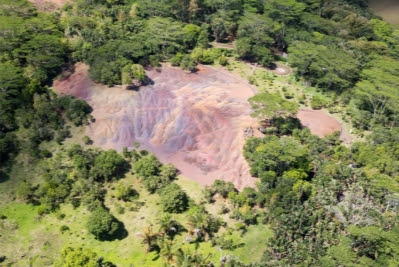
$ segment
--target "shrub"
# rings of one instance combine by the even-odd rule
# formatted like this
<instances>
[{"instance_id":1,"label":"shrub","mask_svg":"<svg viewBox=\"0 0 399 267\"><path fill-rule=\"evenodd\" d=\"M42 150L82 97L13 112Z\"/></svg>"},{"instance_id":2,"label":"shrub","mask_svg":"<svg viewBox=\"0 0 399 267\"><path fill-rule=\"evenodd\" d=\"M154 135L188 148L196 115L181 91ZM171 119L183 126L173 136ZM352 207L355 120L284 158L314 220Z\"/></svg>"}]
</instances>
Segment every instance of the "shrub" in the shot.
<instances>
[{"instance_id":1,"label":"shrub","mask_svg":"<svg viewBox=\"0 0 399 267\"><path fill-rule=\"evenodd\" d=\"M144 156L138 160L133 164L133 169L134 173L140 177L145 178L158 175L160 171L160 168L162 165L157 159L154 155L147 155L149 156Z\"/></svg>"},{"instance_id":2,"label":"shrub","mask_svg":"<svg viewBox=\"0 0 399 267\"><path fill-rule=\"evenodd\" d=\"M184 54L180 53L178 53L170 59L170 62L172 66L180 66L181 63L184 57Z\"/></svg>"},{"instance_id":3,"label":"shrub","mask_svg":"<svg viewBox=\"0 0 399 267\"><path fill-rule=\"evenodd\" d=\"M196 67L196 64L194 60L188 55L187 55L183 57L181 63L180 62L180 67L184 70L190 71L191 72L195 71Z\"/></svg>"},{"instance_id":4,"label":"shrub","mask_svg":"<svg viewBox=\"0 0 399 267\"><path fill-rule=\"evenodd\" d=\"M119 200L130 201L136 197L137 196L137 192L129 185L121 181L120 180L116 186L115 193L115 195Z\"/></svg>"},{"instance_id":5,"label":"shrub","mask_svg":"<svg viewBox=\"0 0 399 267\"><path fill-rule=\"evenodd\" d=\"M93 175L96 179L108 181L112 180L112 178L120 176L124 167L126 163L123 157L116 152L116 151L111 149L107 151L103 151L95 158L94 162L94 166L92 170L91 170Z\"/></svg>"},{"instance_id":6,"label":"shrub","mask_svg":"<svg viewBox=\"0 0 399 267\"><path fill-rule=\"evenodd\" d=\"M221 56L220 58L219 56L219 64L223 66L226 66L228 64L228 60L225 56Z\"/></svg>"},{"instance_id":7,"label":"shrub","mask_svg":"<svg viewBox=\"0 0 399 267\"><path fill-rule=\"evenodd\" d=\"M60 228L61 233L64 233L65 231L69 231L70 229L68 226L64 225L63 224Z\"/></svg>"},{"instance_id":8,"label":"shrub","mask_svg":"<svg viewBox=\"0 0 399 267\"><path fill-rule=\"evenodd\" d=\"M142 179L142 182L145 187L151 194L156 192L161 189L170 184L170 180L167 179L161 176L150 176L152 177L147 177Z\"/></svg>"},{"instance_id":9,"label":"shrub","mask_svg":"<svg viewBox=\"0 0 399 267\"><path fill-rule=\"evenodd\" d=\"M235 188L233 183L231 182L227 182L220 180L215 180L212 186L213 190L214 188L215 193L219 193L223 198L226 198L229 194L231 192L235 192L237 191Z\"/></svg>"},{"instance_id":10,"label":"shrub","mask_svg":"<svg viewBox=\"0 0 399 267\"><path fill-rule=\"evenodd\" d=\"M317 97L316 95L312 97L311 103L311 107L314 109L320 109L327 106L327 101L318 96Z\"/></svg>"},{"instance_id":11,"label":"shrub","mask_svg":"<svg viewBox=\"0 0 399 267\"><path fill-rule=\"evenodd\" d=\"M185 192L181 189L179 185L175 184L170 184L161 190L160 194L162 207L165 212L174 213L179 213L183 212L187 209L189 200L189 198Z\"/></svg>"},{"instance_id":12,"label":"shrub","mask_svg":"<svg viewBox=\"0 0 399 267\"><path fill-rule=\"evenodd\" d=\"M120 223L106 210L102 207L97 207L90 216L86 225L88 231L95 236L96 239L103 240L108 240L113 239L117 232L120 226Z\"/></svg>"},{"instance_id":13,"label":"shrub","mask_svg":"<svg viewBox=\"0 0 399 267\"><path fill-rule=\"evenodd\" d=\"M85 136L84 136L82 140L83 140L84 144L89 145L93 143L93 141L89 138L91 137Z\"/></svg>"}]
</instances>

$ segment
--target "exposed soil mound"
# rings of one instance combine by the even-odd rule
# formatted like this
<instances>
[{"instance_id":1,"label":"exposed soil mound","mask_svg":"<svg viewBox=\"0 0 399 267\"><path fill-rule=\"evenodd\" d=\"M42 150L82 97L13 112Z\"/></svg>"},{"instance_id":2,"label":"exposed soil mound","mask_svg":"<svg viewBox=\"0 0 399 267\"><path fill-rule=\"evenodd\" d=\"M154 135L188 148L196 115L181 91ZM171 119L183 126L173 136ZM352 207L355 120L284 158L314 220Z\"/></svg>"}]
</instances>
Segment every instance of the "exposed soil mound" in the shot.
<instances>
[{"instance_id":1,"label":"exposed soil mound","mask_svg":"<svg viewBox=\"0 0 399 267\"><path fill-rule=\"evenodd\" d=\"M87 134L91 137L95 144L104 148L114 148L120 150L125 146L131 147L134 142L139 142L145 148L153 152L164 162L170 162L176 165L183 175L194 179L203 184L210 184L216 179L231 180L239 189L253 184L254 180L249 173L249 167L242 155L242 148L245 141L244 130L250 128L257 129L257 121L249 116L251 112L250 106L246 100L254 94L252 90L245 82L239 83L236 78L211 69L200 66L197 73L189 74L177 68L164 66L160 72L153 70L146 73L155 84L139 88L138 92L127 90L122 87L109 87L93 83L87 75L88 67L83 64L77 64L74 74L65 79L54 82L54 86L59 93L73 95L86 100L93 108L93 115L96 122L87 127Z\"/></svg>"},{"instance_id":2,"label":"exposed soil mound","mask_svg":"<svg viewBox=\"0 0 399 267\"><path fill-rule=\"evenodd\" d=\"M27 0L32 3L36 6L38 10L43 11L53 11L57 9L58 8L60 8L67 3L71 2L71 0Z\"/></svg>"},{"instance_id":3,"label":"exposed soil mound","mask_svg":"<svg viewBox=\"0 0 399 267\"><path fill-rule=\"evenodd\" d=\"M302 125L309 128L312 134L314 134L320 137L324 137L329 134L331 134L337 131L341 133L340 140L349 145L352 141L352 137L348 134L344 128L341 123L334 118L319 110L302 109L297 112L297 117L301 122Z\"/></svg>"}]
</instances>

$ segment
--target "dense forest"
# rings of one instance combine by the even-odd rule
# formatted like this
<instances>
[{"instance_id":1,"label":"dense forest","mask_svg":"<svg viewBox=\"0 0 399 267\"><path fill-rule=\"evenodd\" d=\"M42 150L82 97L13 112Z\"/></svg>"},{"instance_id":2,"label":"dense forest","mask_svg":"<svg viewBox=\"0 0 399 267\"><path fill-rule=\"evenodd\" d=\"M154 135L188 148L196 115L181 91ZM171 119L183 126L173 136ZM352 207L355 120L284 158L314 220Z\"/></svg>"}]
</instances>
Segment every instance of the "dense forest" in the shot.
<instances>
[{"instance_id":1,"label":"dense forest","mask_svg":"<svg viewBox=\"0 0 399 267\"><path fill-rule=\"evenodd\" d=\"M370 12L367 0L76 0L53 12L40 12L27 0L0 0L0 196L0 238L14 244L22 241L13 235L25 235L30 227L24 224L27 214L33 213L35 225L50 219L57 222L48 229L66 236L73 228L65 218L65 209L87 212L86 221L80 223L94 241L86 246L85 241L64 243L58 251L50 250L61 246L56 242L28 249L41 256L28 258L0 248L0 265L9 266L127 266L133 262L137 266L358 266L399 266L399 29ZM178 171L172 164L162 164L154 155L134 144L135 149L102 150L93 146L88 136L77 142L73 135L96 119L90 115L92 109L85 101L69 96L58 95L50 88L54 79L69 73L76 62L84 62L90 66L90 77L96 82L108 85L133 84L138 87L146 82L145 69L160 68L166 62L194 73L198 64L219 64L226 67L233 62L249 62L268 68L275 68L275 62L284 62L294 69L293 81L314 88L322 96L310 99L312 108L327 108L341 113L353 127L358 138L350 145L343 144L335 134L322 138L313 135L294 118L298 106L305 104L272 92L262 92L250 99L256 117L270 123L262 138L249 137L244 147L244 156L257 180L256 187L238 191L232 183L218 180L212 185L198 191L199 197L192 196L178 178ZM125 255L126 260L102 254L106 245L123 240L127 235L137 238L138 254L152 255L152 261L129 261L129 258L148 256ZM156 209L152 224L144 225L138 235L127 230L128 226L119 217L147 207ZM244 240L253 229L270 230L269 237L259 243L246 244ZM251 248L261 252L259 258L241 258L240 254L251 254ZM228 45L233 49L217 48L215 44ZM25 213L19 222L13 214ZM105 244L97 250L94 244Z\"/></svg>"}]
</instances>

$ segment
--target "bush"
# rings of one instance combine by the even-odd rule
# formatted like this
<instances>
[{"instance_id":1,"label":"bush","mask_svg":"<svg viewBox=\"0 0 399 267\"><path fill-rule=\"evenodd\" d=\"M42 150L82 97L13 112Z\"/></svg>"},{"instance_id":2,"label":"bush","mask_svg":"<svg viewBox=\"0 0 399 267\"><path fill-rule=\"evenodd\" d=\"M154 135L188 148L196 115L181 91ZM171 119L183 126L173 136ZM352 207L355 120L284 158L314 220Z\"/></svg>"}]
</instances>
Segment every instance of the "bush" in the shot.
<instances>
[{"instance_id":1,"label":"bush","mask_svg":"<svg viewBox=\"0 0 399 267\"><path fill-rule=\"evenodd\" d=\"M149 156L144 156L138 160L133 164L133 169L134 173L140 177L145 178L158 175L160 171L160 168L162 165L157 158L153 155L147 155Z\"/></svg>"},{"instance_id":2,"label":"bush","mask_svg":"<svg viewBox=\"0 0 399 267\"><path fill-rule=\"evenodd\" d=\"M220 58L219 56L219 64L223 66L226 66L228 64L228 60L225 56L221 56Z\"/></svg>"},{"instance_id":3,"label":"bush","mask_svg":"<svg viewBox=\"0 0 399 267\"><path fill-rule=\"evenodd\" d=\"M98 256L96 253L89 249L83 248L82 247L76 248L67 247L62 250L59 260L55 264L56 267L60 267L83 266L87 267L100 266L116 266L110 262L105 262L102 257Z\"/></svg>"},{"instance_id":4,"label":"bush","mask_svg":"<svg viewBox=\"0 0 399 267\"><path fill-rule=\"evenodd\" d=\"M84 100L78 99L72 96L60 96L55 102L55 108L65 112L66 117L76 125L74 126L79 126L88 121L88 117L89 113L93 110L91 108Z\"/></svg>"},{"instance_id":5,"label":"bush","mask_svg":"<svg viewBox=\"0 0 399 267\"><path fill-rule=\"evenodd\" d=\"M93 141L89 138L91 137L85 136L84 136L82 140L83 140L84 144L89 145L93 143Z\"/></svg>"},{"instance_id":6,"label":"bush","mask_svg":"<svg viewBox=\"0 0 399 267\"><path fill-rule=\"evenodd\" d=\"M183 212L187 209L189 200L189 198L185 192L181 189L179 185L175 184L170 184L161 190L160 194L162 207L165 212L174 213L179 213Z\"/></svg>"},{"instance_id":7,"label":"bush","mask_svg":"<svg viewBox=\"0 0 399 267\"><path fill-rule=\"evenodd\" d=\"M65 231L69 231L70 229L68 226L64 225L63 224L60 228L61 233L64 233Z\"/></svg>"},{"instance_id":8,"label":"bush","mask_svg":"<svg viewBox=\"0 0 399 267\"><path fill-rule=\"evenodd\" d=\"M190 71L191 72L195 71L196 67L196 64L194 60L188 55L184 56L180 64L180 67L184 70Z\"/></svg>"},{"instance_id":9,"label":"bush","mask_svg":"<svg viewBox=\"0 0 399 267\"><path fill-rule=\"evenodd\" d=\"M215 180L212 186L213 190L214 188L215 193L219 193L223 198L226 198L229 194L231 192L237 192L237 191L232 182L227 182L220 180Z\"/></svg>"},{"instance_id":10,"label":"bush","mask_svg":"<svg viewBox=\"0 0 399 267\"><path fill-rule=\"evenodd\" d=\"M178 53L170 59L170 62L172 66L180 66L181 63L184 57L184 54L180 53Z\"/></svg>"},{"instance_id":11,"label":"bush","mask_svg":"<svg viewBox=\"0 0 399 267\"><path fill-rule=\"evenodd\" d=\"M326 100L316 95L312 97L311 104L312 109L320 109L327 106L327 104L328 104Z\"/></svg>"},{"instance_id":12,"label":"bush","mask_svg":"<svg viewBox=\"0 0 399 267\"><path fill-rule=\"evenodd\" d=\"M161 167L160 177L161 176L171 181L175 179L177 175L177 169L171 164L166 164Z\"/></svg>"},{"instance_id":13,"label":"bush","mask_svg":"<svg viewBox=\"0 0 399 267\"><path fill-rule=\"evenodd\" d=\"M170 184L170 180L167 179L161 176L150 176L152 177L147 177L142 179L142 183L148 191L152 194L156 192L161 189Z\"/></svg>"},{"instance_id":14,"label":"bush","mask_svg":"<svg viewBox=\"0 0 399 267\"><path fill-rule=\"evenodd\" d=\"M200 63L205 64L213 64L214 62L220 55L221 54L219 50L215 49L209 49L195 48L192 53L191 56L194 60Z\"/></svg>"},{"instance_id":15,"label":"bush","mask_svg":"<svg viewBox=\"0 0 399 267\"><path fill-rule=\"evenodd\" d=\"M120 223L106 210L102 207L97 207L90 216L86 225L88 231L95 236L96 239L103 240L113 240L116 235L120 227Z\"/></svg>"},{"instance_id":16,"label":"bush","mask_svg":"<svg viewBox=\"0 0 399 267\"><path fill-rule=\"evenodd\" d=\"M114 177L118 177L121 175L126 163L123 157L116 152L116 151L111 149L107 151L103 151L95 158L94 162L94 166L92 170L93 177L99 180L111 181Z\"/></svg>"},{"instance_id":17,"label":"bush","mask_svg":"<svg viewBox=\"0 0 399 267\"><path fill-rule=\"evenodd\" d=\"M146 74L144 68L139 64L133 64L131 67L131 71L132 77L134 80L139 80L137 81L143 82L146 78Z\"/></svg>"},{"instance_id":18,"label":"bush","mask_svg":"<svg viewBox=\"0 0 399 267\"><path fill-rule=\"evenodd\" d=\"M137 195L137 192L129 185L121 181L120 180L116 186L115 192L115 196L120 200L126 201L130 201L134 199Z\"/></svg>"}]
</instances>

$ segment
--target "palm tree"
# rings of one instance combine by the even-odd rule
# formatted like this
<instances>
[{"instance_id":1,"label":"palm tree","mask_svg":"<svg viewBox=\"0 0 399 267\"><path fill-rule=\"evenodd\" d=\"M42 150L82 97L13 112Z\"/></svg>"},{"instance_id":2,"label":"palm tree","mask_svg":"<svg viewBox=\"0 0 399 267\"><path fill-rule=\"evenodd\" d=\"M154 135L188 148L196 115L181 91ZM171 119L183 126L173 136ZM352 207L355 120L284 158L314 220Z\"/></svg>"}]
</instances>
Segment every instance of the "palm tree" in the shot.
<instances>
[{"instance_id":1,"label":"palm tree","mask_svg":"<svg viewBox=\"0 0 399 267\"><path fill-rule=\"evenodd\" d=\"M172 217L169 213L164 213L158 220L159 225L160 223L160 228L159 232L161 232L164 234L166 234L172 236L177 233L178 229L177 228L177 223Z\"/></svg>"},{"instance_id":2,"label":"palm tree","mask_svg":"<svg viewBox=\"0 0 399 267\"><path fill-rule=\"evenodd\" d=\"M137 234L137 236L141 237L143 239L142 244L146 244L147 247L146 250L147 253L150 252L157 240L159 236L163 235L162 234L158 232L158 233L153 232L152 227L151 225L147 225L142 232Z\"/></svg>"},{"instance_id":3,"label":"palm tree","mask_svg":"<svg viewBox=\"0 0 399 267\"><path fill-rule=\"evenodd\" d=\"M206 257L196 251L192 252L191 250L187 249L183 249L179 248L176 252L174 264L174 266L179 267L198 267L213 266L213 265L209 259L210 255L212 254L208 254Z\"/></svg>"},{"instance_id":4,"label":"palm tree","mask_svg":"<svg viewBox=\"0 0 399 267\"><path fill-rule=\"evenodd\" d=\"M189 231L190 235L196 235L198 239L199 238L205 237L205 239L209 239L209 233L208 233L211 217L210 219L209 215L204 212L197 211L192 215L188 218Z\"/></svg>"},{"instance_id":5,"label":"palm tree","mask_svg":"<svg viewBox=\"0 0 399 267\"><path fill-rule=\"evenodd\" d=\"M169 265L173 263L174 261L175 251L172 240L166 239L164 238L159 240L158 244L160 248L160 256L164 258Z\"/></svg>"}]
</instances>

